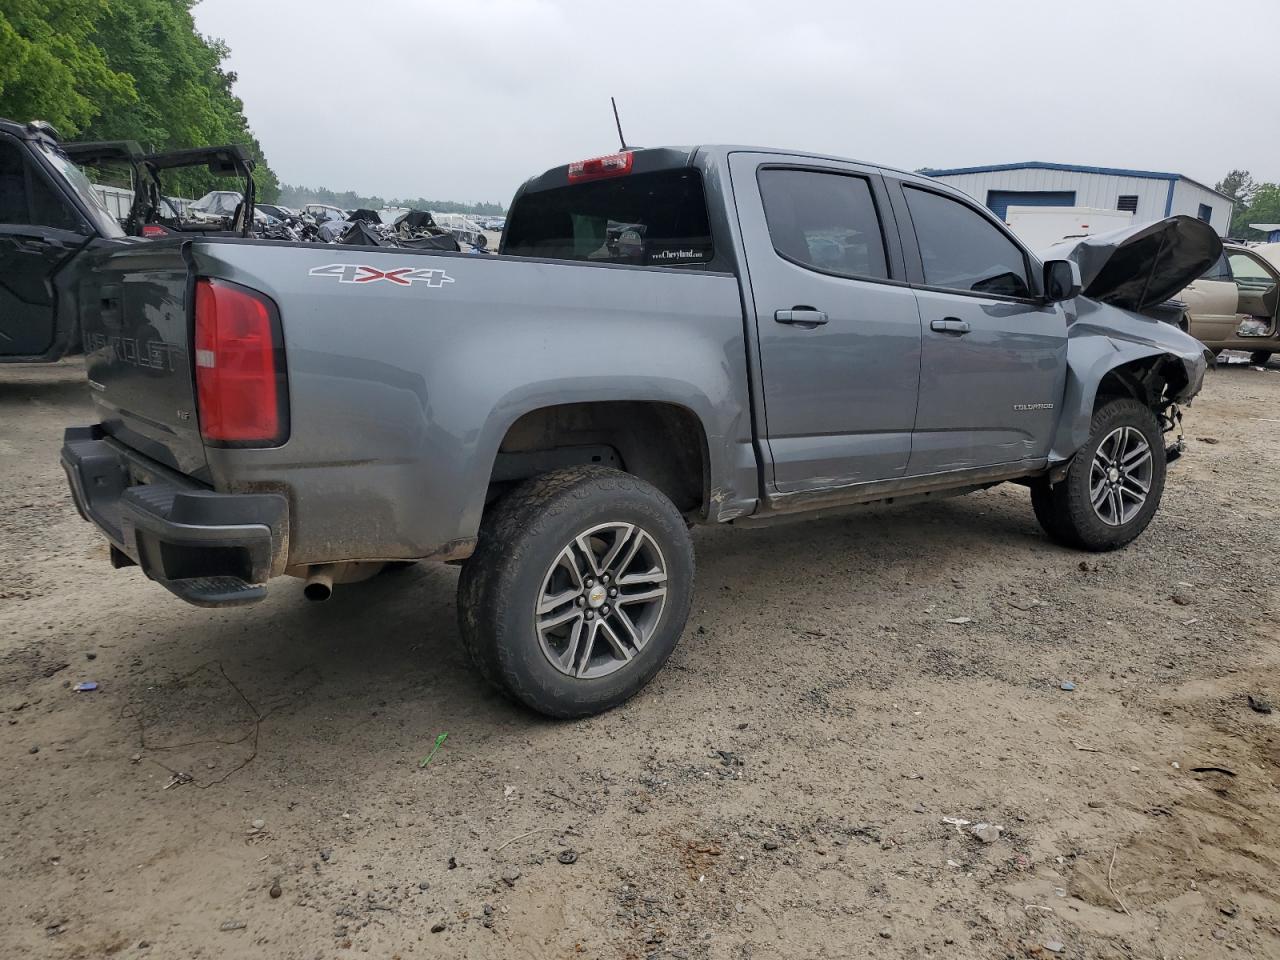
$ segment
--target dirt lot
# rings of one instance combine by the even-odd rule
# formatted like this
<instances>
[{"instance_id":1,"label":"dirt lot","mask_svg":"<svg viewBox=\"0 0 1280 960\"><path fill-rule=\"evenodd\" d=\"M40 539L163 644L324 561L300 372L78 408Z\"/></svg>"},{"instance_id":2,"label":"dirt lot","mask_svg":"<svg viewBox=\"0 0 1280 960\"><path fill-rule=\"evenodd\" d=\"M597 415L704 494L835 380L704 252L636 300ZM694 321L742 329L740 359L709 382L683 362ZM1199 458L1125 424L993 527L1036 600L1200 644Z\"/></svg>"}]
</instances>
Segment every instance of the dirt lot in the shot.
<instances>
[{"instance_id":1,"label":"dirt lot","mask_svg":"<svg viewBox=\"0 0 1280 960\"><path fill-rule=\"evenodd\" d=\"M217 612L187 607L132 571L111 571L104 542L72 510L57 461L61 427L92 416L78 367L0 369L0 704L5 723L0 854L0 957L557 958L1280 957L1280 715L1251 710L1247 695L1280 697L1279 560L1280 364L1264 372L1241 366L1215 370L1186 420L1190 452L1172 471L1162 512L1139 543L1120 553L1090 557L1050 546L1034 522L1025 489L1012 486L920 508L762 529L698 531L699 584L689 631L666 671L625 709L581 723L549 723L512 706L481 685L463 660L454 625L455 569L423 565L339 590L328 604L310 606L287 580L259 607ZM1001 826L985 842L945 817ZM444 732L449 736L426 768L419 764ZM102 684L93 694L72 691L84 679Z\"/></svg>"}]
</instances>

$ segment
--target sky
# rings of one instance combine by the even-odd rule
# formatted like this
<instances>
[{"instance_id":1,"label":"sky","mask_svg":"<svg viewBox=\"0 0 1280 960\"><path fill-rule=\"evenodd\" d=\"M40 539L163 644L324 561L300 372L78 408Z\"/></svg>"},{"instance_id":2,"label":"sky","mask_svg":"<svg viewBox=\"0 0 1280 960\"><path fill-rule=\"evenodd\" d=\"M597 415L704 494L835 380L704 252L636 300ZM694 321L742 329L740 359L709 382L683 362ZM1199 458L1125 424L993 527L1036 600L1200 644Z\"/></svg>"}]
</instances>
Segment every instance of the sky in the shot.
<instances>
[{"instance_id":1,"label":"sky","mask_svg":"<svg viewBox=\"0 0 1280 960\"><path fill-rule=\"evenodd\" d=\"M1280 36L1280 1L1236 0L1229 7L1185 0L933 0L682 0L201 0L193 11L200 32L225 40L249 121L277 175L285 182L381 196L507 202L521 181L549 167L614 151L618 145L608 98L615 95L630 145L737 143L819 152L908 169L1038 160L1177 172L1212 185L1233 167L1250 170L1258 180L1280 181L1280 68L1274 43Z\"/></svg>"}]
</instances>

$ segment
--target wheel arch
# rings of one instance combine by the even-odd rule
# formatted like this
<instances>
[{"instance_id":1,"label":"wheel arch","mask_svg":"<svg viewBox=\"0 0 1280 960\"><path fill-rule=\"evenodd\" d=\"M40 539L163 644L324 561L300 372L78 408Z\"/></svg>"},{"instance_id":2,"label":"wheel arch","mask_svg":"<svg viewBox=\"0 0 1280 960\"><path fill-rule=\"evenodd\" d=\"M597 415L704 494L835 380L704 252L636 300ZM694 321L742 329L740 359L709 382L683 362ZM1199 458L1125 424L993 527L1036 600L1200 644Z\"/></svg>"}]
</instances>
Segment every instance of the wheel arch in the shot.
<instances>
[{"instance_id":1,"label":"wheel arch","mask_svg":"<svg viewBox=\"0 0 1280 960\"><path fill-rule=\"evenodd\" d=\"M1131 397L1145 403L1159 417L1167 403L1195 394L1199 387L1199 377L1203 372L1203 360L1198 371L1190 370L1186 359L1159 347L1098 338L1103 341L1069 353L1067 379L1062 411L1050 455L1051 462L1067 461L1088 441L1092 416L1100 404L1113 397Z\"/></svg>"},{"instance_id":2,"label":"wheel arch","mask_svg":"<svg viewBox=\"0 0 1280 960\"><path fill-rule=\"evenodd\" d=\"M707 519L712 509L713 453L706 421L692 405L667 398L642 395L636 399L575 400L530 405L517 414L509 411L488 459L490 467L485 498L486 507L514 485L533 476L569 466L597 464L623 470L649 482L665 494L681 512L696 519Z\"/></svg>"}]
</instances>

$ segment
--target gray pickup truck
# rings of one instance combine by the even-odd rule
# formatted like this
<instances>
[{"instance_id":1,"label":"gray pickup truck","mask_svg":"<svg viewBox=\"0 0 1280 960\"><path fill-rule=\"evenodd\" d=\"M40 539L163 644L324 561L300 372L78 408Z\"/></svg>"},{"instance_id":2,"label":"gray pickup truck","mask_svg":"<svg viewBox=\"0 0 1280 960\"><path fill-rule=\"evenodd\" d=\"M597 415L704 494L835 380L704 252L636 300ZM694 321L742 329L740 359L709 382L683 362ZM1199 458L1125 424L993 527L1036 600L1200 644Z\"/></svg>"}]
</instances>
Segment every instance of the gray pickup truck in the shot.
<instances>
[{"instance_id":1,"label":"gray pickup truck","mask_svg":"<svg viewBox=\"0 0 1280 960\"><path fill-rule=\"evenodd\" d=\"M1199 391L1207 360L1199 342L1146 314L1215 260L1222 246L1207 225L1175 217L1042 263L970 197L921 176L840 159L745 147L638 149L559 167L526 182L514 197L498 256L182 237L104 251L79 279L77 302L98 424L68 429L62 459L78 509L108 537L116 566L134 565L184 600L207 606L258 601L273 576L300 576L312 600L399 561L462 563L458 602L462 639L481 674L530 708L555 716L585 715L623 703L655 674L678 643L690 606L694 568L691 523L759 523L813 511L950 496L1013 480L1029 487L1034 512L1053 541L1093 551L1120 547L1145 529L1160 501L1179 406Z\"/></svg>"}]
</instances>

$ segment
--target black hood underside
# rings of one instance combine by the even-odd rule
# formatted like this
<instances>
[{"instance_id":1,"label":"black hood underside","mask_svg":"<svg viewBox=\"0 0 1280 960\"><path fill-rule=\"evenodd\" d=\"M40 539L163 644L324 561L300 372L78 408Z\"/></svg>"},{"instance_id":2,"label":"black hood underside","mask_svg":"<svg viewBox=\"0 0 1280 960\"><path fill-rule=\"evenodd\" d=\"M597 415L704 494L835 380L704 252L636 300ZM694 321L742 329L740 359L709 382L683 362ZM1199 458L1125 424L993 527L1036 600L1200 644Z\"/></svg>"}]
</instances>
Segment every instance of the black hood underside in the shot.
<instances>
[{"instance_id":1,"label":"black hood underside","mask_svg":"<svg viewBox=\"0 0 1280 960\"><path fill-rule=\"evenodd\" d=\"M1208 224L1193 217L1178 215L1153 223L1090 236L1058 244L1045 253L1046 259L1071 259L1080 267L1083 296L1128 310L1144 312L1168 300L1205 272L1222 254L1222 243L1215 230Z\"/></svg>"}]
</instances>

